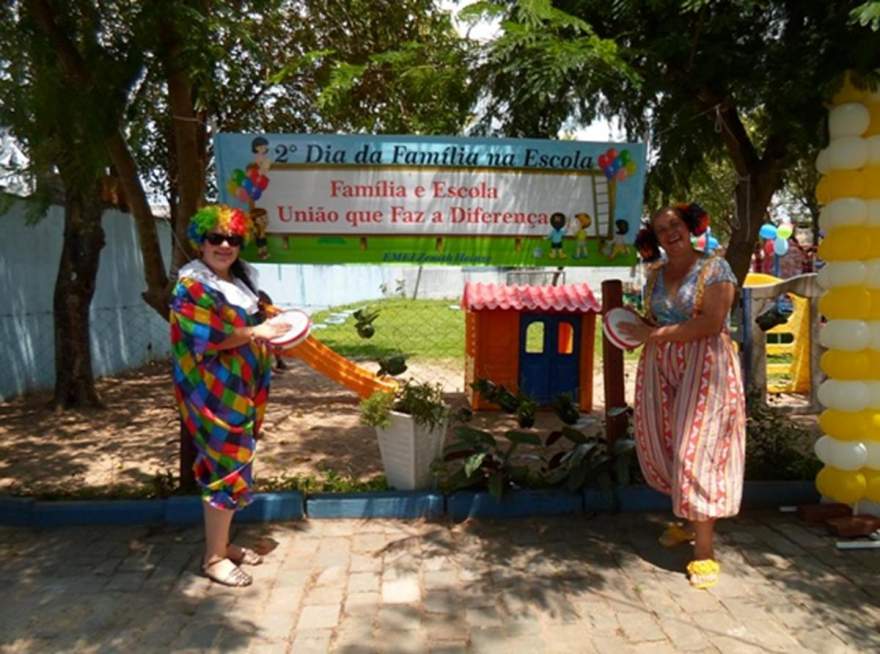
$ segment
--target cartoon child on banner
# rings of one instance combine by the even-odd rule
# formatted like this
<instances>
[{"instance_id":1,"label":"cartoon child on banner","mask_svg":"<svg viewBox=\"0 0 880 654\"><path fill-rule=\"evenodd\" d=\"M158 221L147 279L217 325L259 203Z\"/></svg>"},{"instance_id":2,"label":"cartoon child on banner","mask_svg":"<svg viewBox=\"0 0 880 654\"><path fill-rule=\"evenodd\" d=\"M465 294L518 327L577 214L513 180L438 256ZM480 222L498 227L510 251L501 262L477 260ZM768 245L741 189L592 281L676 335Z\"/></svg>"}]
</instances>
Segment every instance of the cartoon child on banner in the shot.
<instances>
[{"instance_id":1,"label":"cartoon child on banner","mask_svg":"<svg viewBox=\"0 0 880 654\"><path fill-rule=\"evenodd\" d=\"M588 239L587 228L591 225L592 220L589 214L585 213L578 213L574 215L579 224L576 234L575 232L576 250L574 256L575 259L582 258L588 257L587 237Z\"/></svg>"},{"instance_id":2,"label":"cartoon child on banner","mask_svg":"<svg viewBox=\"0 0 880 654\"><path fill-rule=\"evenodd\" d=\"M558 258L562 259L567 258L563 250L563 242L566 234L567 216L560 212L554 212L549 219L551 229L546 238L551 241L551 249L548 256L551 258Z\"/></svg>"},{"instance_id":3,"label":"cartoon child on banner","mask_svg":"<svg viewBox=\"0 0 880 654\"><path fill-rule=\"evenodd\" d=\"M615 222L615 232L612 238L606 241L603 250L607 258L613 259L622 254L627 254L629 247L626 241L626 235L629 230L629 225L627 221L622 219L617 219Z\"/></svg>"},{"instance_id":4,"label":"cartoon child on banner","mask_svg":"<svg viewBox=\"0 0 880 654\"><path fill-rule=\"evenodd\" d=\"M254 161L248 164L244 170L238 169L233 170L231 177L227 183L227 190L230 195L246 205L254 225L255 239L259 258L264 259L269 258L267 234L268 224L268 216L265 210L254 206L270 183L266 173L271 169L271 162L268 155L269 146L267 138L257 137L252 140L251 149L254 156Z\"/></svg>"}]
</instances>

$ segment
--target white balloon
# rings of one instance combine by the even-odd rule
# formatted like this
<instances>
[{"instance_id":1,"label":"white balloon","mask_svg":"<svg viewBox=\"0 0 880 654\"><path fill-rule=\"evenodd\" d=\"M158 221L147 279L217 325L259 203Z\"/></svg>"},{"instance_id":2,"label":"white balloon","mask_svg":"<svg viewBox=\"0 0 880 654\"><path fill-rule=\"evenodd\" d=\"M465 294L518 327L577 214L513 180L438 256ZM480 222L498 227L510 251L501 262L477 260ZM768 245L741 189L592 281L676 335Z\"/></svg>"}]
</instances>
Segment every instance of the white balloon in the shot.
<instances>
[{"instance_id":1,"label":"white balloon","mask_svg":"<svg viewBox=\"0 0 880 654\"><path fill-rule=\"evenodd\" d=\"M866 457L865 466L875 470L880 470L880 442L865 442L864 445L866 449Z\"/></svg>"},{"instance_id":2,"label":"white balloon","mask_svg":"<svg viewBox=\"0 0 880 654\"><path fill-rule=\"evenodd\" d=\"M865 274L864 283L871 288L880 288L880 259L873 259L865 261Z\"/></svg>"},{"instance_id":3,"label":"white balloon","mask_svg":"<svg viewBox=\"0 0 880 654\"><path fill-rule=\"evenodd\" d=\"M872 226L880 226L880 199L865 200L866 208L866 223Z\"/></svg>"},{"instance_id":4,"label":"white balloon","mask_svg":"<svg viewBox=\"0 0 880 654\"><path fill-rule=\"evenodd\" d=\"M866 139L868 150L868 158L867 165L880 165L880 135L874 135ZM818 167L818 157L817 159L817 169ZM821 157L821 151L819 156ZM820 172L824 172L820 170Z\"/></svg>"},{"instance_id":5,"label":"white balloon","mask_svg":"<svg viewBox=\"0 0 880 654\"><path fill-rule=\"evenodd\" d=\"M841 411L854 412L863 410L869 404L869 394L865 384L859 381L845 381L829 379L821 384L818 390L818 399L825 407Z\"/></svg>"},{"instance_id":6,"label":"white balloon","mask_svg":"<svg viewBox=\"0 0 880 654\"><path fill-rule=\"evenodd\" d=\"M868 347L875 349L880 350L880 321L868 321L867 323L870 335L870 342Z\"/></svg>"},{"instance_id":7,"label":"white balloon","mask_svg":"<svg viewBox=\"0 0 880 654\"><path fill-rule=\"evenodd\" d=\"M819 173L824 175L831 171L830 161L827 149L821 149L817 156L815 164L816 168Z\"/></svg>"},{"instance_id":8,"label":"white balloon","mask_svg":"<svg viewBox=\"0 0 880 654\"><path fill-rule=\"evenodd\" d=\"M838 198L824 206L820 212L820 227L827 231L839 226L863 225L868 217L868 206L864 199L853 197Z\"/></svg>"},{"instance_id":9,"label":"white balloon","mask_svg":"<svg viewBox=\"0 0 880 654\"><path fill-rule=\"evenodd\" d=\"M832 288L842 286L848 286L857 285L865 283L867 272L865 264L860 261L839 261L827 263L820 269L817 280L823 288Z\"/></svg>"},{"instance_id":10,"label":"white balloon","mask_svg":"<svg viewBox=\"0 0 880 654\"><path fill-rule=\"evenodd\" d=\"M823 435L814 443L814 451L818 459L825 464L830 464L831 455L830 450L835 439L827 435Z\"/></svg>"},{"instance_id":11,"label":"white balloon","mask_svg":"<svg viewBox=\"0 0 880 654\"><path fill-rule=\"evenodd\" d=\"M865 384L868 395L868 408L876 410L880 410L880 381L871 380L867 380L863 382Z\"/></svg>"},{"instance_id":12,"label":"white balloon","mask_svg":"<svg viewBox=\"0 0 880 654\"><path fill-rule=\"evenodd\" d=\"M819 333L820 344L827 349L836 349L846 351L859 351L868 347L871 339L871 333L865 321L853 320L830 320L822 327Z\"/></svg>"},{"instance_id":13,"label":"white balloon","mask_svg":"<svg viewBox=\"0 0 880 654\"><path fill-rule=\"evenodd\" d=\"M855 170L863 167L867 161L868 153L868 149L866 140L856 136L845 136L831 140L828 147L830 167L834 170Z\"/></svg>"},{"instance_id":14,"label":"white balloon","mask_svg":"<svg viewBox=\"0 0 880 654\"><path fill-rule=\"evenodd\" d=\"M854 441L840 441L832 438L827 451L829 458L828 464L842 470L855 470L864 467L867 457L867 449L863 443Z\"/></svg>"},{"instance_id":15,"label":"white balloon","mask_svg":"<svg viewBox=\"0 0 880 654\"><path fill-rule=\"evenodd\" d=\"M829 113L829 131L831 139L848 136L859 136L868 129L870 122L870 114L866 106L860 103L851 102L839 105L831 109Z\"/></svg>"}]
</instances>

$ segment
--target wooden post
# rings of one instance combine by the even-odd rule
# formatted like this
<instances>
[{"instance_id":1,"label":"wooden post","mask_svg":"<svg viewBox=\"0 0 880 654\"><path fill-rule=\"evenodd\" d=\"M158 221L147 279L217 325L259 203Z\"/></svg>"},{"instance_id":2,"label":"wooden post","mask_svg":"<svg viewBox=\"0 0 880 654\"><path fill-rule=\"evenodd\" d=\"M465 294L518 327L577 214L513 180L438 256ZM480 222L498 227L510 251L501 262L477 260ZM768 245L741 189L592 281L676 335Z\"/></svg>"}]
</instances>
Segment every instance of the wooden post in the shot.
<instances>
[{"instance_id":1,"label":"wooden post","mask_svg":"<svg viewBox=\"0 0 880 654\"><path fill-rule=\"evenodd\" d=\"M612 344L603 333L602 362L603 368L606 432L609 442L613 443L615 439L626 434L628 417L626 413L615 416L608 416L609 410L626 406L624 380L623 351ZM622 282L618 280L607 280L601 283L602 301L602 310L603 316L612 309L622 306Z\"/></svg>"}]
</instances>

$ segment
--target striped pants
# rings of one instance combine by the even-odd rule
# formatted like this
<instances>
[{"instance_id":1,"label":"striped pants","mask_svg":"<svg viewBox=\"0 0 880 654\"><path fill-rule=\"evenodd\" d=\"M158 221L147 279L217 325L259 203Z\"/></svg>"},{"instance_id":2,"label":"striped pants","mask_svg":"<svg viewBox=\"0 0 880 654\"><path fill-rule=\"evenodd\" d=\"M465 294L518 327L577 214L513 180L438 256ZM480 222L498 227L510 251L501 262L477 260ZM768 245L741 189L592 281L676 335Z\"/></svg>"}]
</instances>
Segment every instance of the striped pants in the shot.
<instances>
[{"instance_id":1,"label":"striped pants","mask_svg":"<svg viewBox=\"0 0 880 654\"><path fill-rule=\"evenodd\" d=\"M635 396L635 433L638 457L644 477L650 486L672 497L673 512L680 518L699 521L736 515L740 508L744 471L745 441L745 404L738 357L728 334L722 334L694 341L649 344L643 349L638 367Z\"/></svg>"}]
</instances>

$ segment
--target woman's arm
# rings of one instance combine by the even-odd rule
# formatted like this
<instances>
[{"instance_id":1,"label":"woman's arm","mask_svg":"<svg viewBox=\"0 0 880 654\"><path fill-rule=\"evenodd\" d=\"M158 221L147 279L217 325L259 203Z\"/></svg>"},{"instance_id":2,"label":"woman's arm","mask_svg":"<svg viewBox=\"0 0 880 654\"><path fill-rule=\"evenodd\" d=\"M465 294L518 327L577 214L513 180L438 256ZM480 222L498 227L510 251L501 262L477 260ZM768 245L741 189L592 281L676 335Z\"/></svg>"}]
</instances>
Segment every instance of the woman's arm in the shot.
<instances>
[{"instance_id":1,"label":"woman's arm","mask_svg":"<svg viewBox=\"0 0 880 654\"><path fill-rule=\"evenodd\" d=\"M701 314L683 323L661 326L654 326L644 322L636 324L621 324L620 329L626 335L644 342L665 342L669 341L682 342L692 341L719 334L723 329L735 296L735 284L728 282L722 282L706 287L703 298Z\"/></svg>"},{"instance_id":2,"label":"woman's arm","mask_svg":"<svg viewBox=\"0 0 880 654\"><path fill-rule=\"evenodd\" d=\"M254 326L236 327L231 335L216 345L216 349L221 350L229 349L237 347L255 339L266 340L282 335L291 327L285 323L276 323L264 322Z\"/></svg>"},{"instance_id":3,"label":"woman's arm","mask_svg":"<svg viewBox=\"0 0 880 654\"><path fill-rule=\"evenodd\" d=\"M662 326L655 328L648 338L648 342L664 342L668 341L683 342L691 341L719 334L723 330L735 296L735 287L733 283L727 282L721 282L705 288L702 304L702 310L698 315L683 323Z\"/></svg>"}]
</instances>

